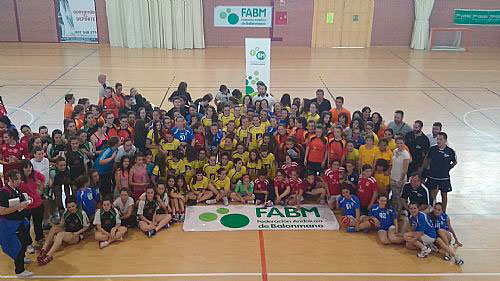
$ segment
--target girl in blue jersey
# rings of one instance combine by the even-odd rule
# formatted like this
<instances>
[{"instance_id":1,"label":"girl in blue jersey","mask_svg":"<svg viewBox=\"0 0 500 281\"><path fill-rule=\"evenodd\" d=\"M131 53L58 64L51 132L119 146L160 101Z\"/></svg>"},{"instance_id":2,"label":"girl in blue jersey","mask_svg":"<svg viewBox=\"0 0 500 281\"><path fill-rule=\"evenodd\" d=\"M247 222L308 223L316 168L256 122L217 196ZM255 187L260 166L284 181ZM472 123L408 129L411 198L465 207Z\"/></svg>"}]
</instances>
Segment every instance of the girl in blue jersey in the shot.
<instances>
[{"instance_id":1,"label":"girl in blue jersey","mask_svg":"<svg viewBox=\"0 0 500 281\"><path fill-rule=\"evenodd\" d=\"M411 226L412 231L408 232L404 234L404 238L406 242L406 247L413 250L420 249L421 251L416 256L420 258L425 258L431 252L437 237L437 233L433 223L431 219L428 214L419 211L417 203L411 202L408 207L409 207L410 213L409 221Z\"/></svg>"},{"instance_id":2,"label":"girl in blue jersey","mask_svg":"<svg viewBox=\"0 0 500 281\"><path fill-rule=\"evenodd\" d=\"M385 245L396 244L403 244L404 240L402 235L398 234L398 225L397 214L392 207L387 206L388 197L386 193L381 193L378 197L378 204L374 204L369 211L369 217L370 215L369 223L378 230L378 237L381 243Z\"/></svg>"},{"instance_id":3,"label":"girl in blue jersey","mask_svg":"<svg viewBox=\"0 0 500 281\"><path fill-rule=\"evenodd\" d=\"M347 227L347 232L353 232L362 230L370 227L370 223L362 223L368 221L367 216L361 215L360 210L360 202L357 196L353 195L351 192L350 185L343 183L341 186L341 194L338 198L336 208L341 210L342 214L341 222Z\"/></svg>"},{"instance_id":4,"label":"girl in blue jersey","mask_svg":"<svg viewBox=\"0 0 500 281\"><path fill-rule=\"evenodd\" d=\"M439 202L434 205L433 211L430 215L430 217L433 221L437 232L437 237L436 241L439 247L445 251L444 260L450 261L452 257L456 264L460 266L464 264L464 262L456 253L457 247L461 247L462 245L459 241L455 232L451 225L450 219L447 214L443 210L443 204ZM455 240L454 247L451 246L452 236Z\"/></svg>"}]
</instances>

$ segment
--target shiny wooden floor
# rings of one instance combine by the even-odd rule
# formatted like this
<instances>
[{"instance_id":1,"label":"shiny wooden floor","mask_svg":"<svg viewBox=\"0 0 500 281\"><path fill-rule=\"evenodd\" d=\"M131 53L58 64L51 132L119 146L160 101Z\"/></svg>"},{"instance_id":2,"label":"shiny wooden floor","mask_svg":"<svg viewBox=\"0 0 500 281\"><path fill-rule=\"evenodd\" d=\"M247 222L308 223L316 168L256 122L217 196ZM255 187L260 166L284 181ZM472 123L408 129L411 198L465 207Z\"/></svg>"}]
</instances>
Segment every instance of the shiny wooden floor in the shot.
<instances>
[{"instance_id":1,"label":"shiny wooden floor","mask_svg":"<svg viewBox=\"0 0 500 281\"><path fill-rule=\"evenodd\" d=\"M498 139L500 135L500 49L474 49L466 53L413 51L405 48L336 49L272 48L271 92L278 97L285 93L301 97L312 97L317 88L322 88L333 94L346 97L346 106L352 111L368 105L389 121L395 109L404 109L406 122L423 119L425 132L429 133L432 122L442 121L452 147L457 151L459 164L452 172L453 191L450 195L449 214L464 246L459 251L466 264L460 268L435 256L417 260L415 253L400 247L384 247L376 242L374 234L348 234L341 231L325 232L239 232L183 233L180 224L150 240L137 231L131 231L125 241L103 250L91 239L57 253L55 261L46 267L29 266L40 278L63 280L74 278L86 280L371 280L500 280L500 224L500 190L498 186L500 175ZM166 92L171 93L180 81L187 81L193 98L209 92L216 93L219 85L225 83L231 88L244 88L244 50L240 48L214 48L180 51L123 49L92 45L0 43L0 92L15 124L29 123L36 128L41 124L60 129L63 112L63 95L72 92L78 97L90 97L93 102L97 99L97 74L107 73L109 84L122 81L125 91L134 86L155 104L160 105ZM0 278L12 276L13 267L5 255L0 254ZM164 109L171 106L163 102Z\"/></svg>"}]
</instances>

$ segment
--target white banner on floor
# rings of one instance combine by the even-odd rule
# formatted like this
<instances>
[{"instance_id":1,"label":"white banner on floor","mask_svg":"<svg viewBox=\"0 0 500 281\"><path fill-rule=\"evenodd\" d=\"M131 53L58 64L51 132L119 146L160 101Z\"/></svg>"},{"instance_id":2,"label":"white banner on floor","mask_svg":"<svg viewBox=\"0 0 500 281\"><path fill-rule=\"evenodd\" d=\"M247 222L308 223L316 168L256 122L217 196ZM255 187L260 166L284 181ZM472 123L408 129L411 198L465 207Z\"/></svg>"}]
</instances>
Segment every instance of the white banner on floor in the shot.
<instances>
[{"instance_id":1,"label":"white banner on floor","mask_svg":"<svg viewBox=\"0 0 500 281\"><path fill-rule=\"evenodd\" d=\"M183 231L227 231L250 230L339 230L339 224L333 212L327 206L321 205L305 205L298 211L293 207L284 207L280 206L268 207L263 207L252 205L234 205L228 206L214 205L212 206L189 206L186 210L186 217L183 226Z\"/></svg>"},{"instance_id":2,"label":"white banner on floor","mask_svg":"<svg viewBox=\"0 0 500 281\"><path fill-rule=\"evenodd\" d=\"M270 58L271 38L245 38L246 67L246 88L245 93L248 94L257 93L257 82L261 81L265 83L269 93L270 89Z\"/></svg>"}]
</instances>

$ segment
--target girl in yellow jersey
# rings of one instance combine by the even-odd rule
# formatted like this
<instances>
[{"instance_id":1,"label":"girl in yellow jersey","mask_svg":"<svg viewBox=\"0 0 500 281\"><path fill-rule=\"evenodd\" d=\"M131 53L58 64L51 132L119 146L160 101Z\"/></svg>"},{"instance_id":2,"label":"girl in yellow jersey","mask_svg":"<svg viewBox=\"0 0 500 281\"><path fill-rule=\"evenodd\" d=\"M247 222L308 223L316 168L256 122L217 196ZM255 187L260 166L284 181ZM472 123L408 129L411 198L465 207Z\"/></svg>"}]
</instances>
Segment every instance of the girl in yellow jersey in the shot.
<instances>
[{"instance_id":1,"label":"girl in yellow jersey","mask_svg":"<svg viewBox=\"0 0 500 281\"><path fill-rule=\"evenodd\" d=\"M226 136L221 142L219 146L219 153L228 153L230 156L235 150L237 145L237 141L238 140L234 139L234 134L227 134Z\"/></svg>"},{"instance_id":2,"label":"girl in yellow jersey","mask_svg":"<svg viewBox=\"0 0 500 281\"><path fill-rule=\"evenodd\" d=\"M202 150L198 151L197 159L195 160L193 165L195 170L203 170L204 166L208 163L208 160L207 155L205 150ZM189 180L188 182L190 182Z\"/></svg>"},{"instance_id":3,"label":"girl in yellow jersey","mask_svg":"<svg viewBox=\"0 0 500 281\"><path fill-rule=\"evenodd\" d=\"M222 126L223 128L227 126L229 122L230 121L234 121L235 119L234 115L235 114L231 113L230 105L229 104L225 104L223 108L223 113L219 115L219 120L222 124Z\"/></svg>"},{"instance_id":4,"label":"girl in yellow jersey","mask_svg":"<svg viewBox=\"0 0 500 281\"><path fill-rule=\"evenodd\" d=\"M267 146L265 145L263 146L262 146L260 150L261 154L262 168L264 168L268 171L267 175L267 179L271 180L272 179L276 176L276 161L274 156L273 153L270 153Z\"/></svg>"},{"instance_id":5,"label":"girl in yellow jersey","mask_svg":"<svg viewBox=\"0 0 500 281\"><path fill-rule=\"evenodd\" d=\"M247 173L247 169L243 164L243 160L239 158L233 158L233 160L235 164L235 166L229 171L228 176L230 179L232 186L235 186L237 182L241 179L243 175Z\"/></svg>"},{"instance_id":6,"label":"girl in yellow jersey","mask_svg":"<svg viewBox=\"0 0 500 281\"><path fill-rule=\"evenodd\" d=\"M258 148L258 144L260 139L262 138L266 131L264 126L261 125L260 119L258 116L254 116L253 119L253 126L249 130L247 142L248 142L248 150L250 151Z\"/></svg>"},{"instance_id":7,"label":"girl in yellow jersey","mask_svg":"<svg viewBox=\"0 0 500 281\"><path fill-rule=\"evenodd\" d=\"M217 178L209 188L215 196L215 198L214 199L206 200L207 205L208 204L215 204L221 200L222 199L224 205L226 206L230 203L228 199L231 192L231 185L229 177L227 177L227 171L222 168L221 168L216 172L218 173L218 177Z\"/></svg>"},{"instance_id":8,"label":"girl in yellow jersey","mask_svg":"<svg viewBox=\"0 0 500 281\"><path fill-rule=\"evenodd\" d=\"M239 143L238 143L236 147L236 151L232 153L232 158L234 159L238 158L242 160L244 166L248 162L249 152L247 151L245 151L245 144L241 142Z\"/></svg>"},{"instance_id":9,"label":"girl in yellow jersey","mask_svg":"<svg viewBox=\"0 0 500 281\"><path fill-rule=\"evenodd\" d=\"M234 120L230 120L227 125L223 127L223 130L224 136L233 135L237 134L236 133L236 122Z\"/></svg>"},{"instance_id":10,"label":"girl in yellow jersey","mask_svg":"<svg viewBox=\"0 0 500 281\"><path fill-rule=\"evenodd\" d=\"M169 193L171 208L173 212L172 216L179 221L184 221L185 208L186 200L186 186L185 188L186 183L184 177L181 175L174 179L175 183L173 187L169 188ZM167 185L170 186L169 182ZM170 182L170 177L169 180Z\"/></svg>"},{"instance_id":11,"label":"girl in yellow jersey","mask_svg":"<svg viewBox=\"0 0 500 281\"><path fill-rule=\"evenodd\" d=\"M249 119L245 116L244 116L240 119L241 125L236 130L236 136L238 140L238 142L242 143L247 144L248 133L249 129Z\"/></svg>"},{"instance_id":12,"label":"girl in yellow jersey","mask_svg":"<svg viewBox=\"0 0 500 281\"><path fill-rule=\"evenodd\" d=\"M193 177L194 177L196 169L196 150L191 146L185 146L183 150L185 156L182 160L183 164L185 168L185 173L184 177L186 182L190 182Z\"/></svg>"},{"instance_id":13,"label":"girl in yellow jersey","mask_svg":"<svg viewBox=\"0 0 500 281\"><path fill-rule=\"evenodd\" d=\"M251 151L250 150L249 157L246 167L247 165L247 170L249 175L250 175L251 180L254 181L257 177L258 171L263 168L262 167L262 161L260 158L258 151L255 149Z\"/></svg>"},{"instance_id":14,"label":"girl in yellow jersey","mask_svg":"<svg viewBox=\"0 0 500 281\"><path fill-rule=\"evenodd\" d=\"M211 184L208 179L208 178L204 176L204 172L201 170L197 170L196 175L192 180L190 186L189 185L190 190L188 194L188 199L192 200L194 202L198 203L203 202L211 198L214 194L210 190Z\"/></svg>"},{"instance_id":15,"label":"girl in yellow jersey","mask_svg":"<svg viewBox=\"0 0 500 281\"><path fill-rule=\"evenodd\" d=\"M318 107L318 105L316 102L312 102L309 107L309 111L303 113L303 115L306 119L309 123L309 121L313 121L317 124L320 120L320 116L317 111Z\"/></svg>"},{"instance_id":16,"label":"girl in yellow jersey","mask_svg":"<svg viewBox=\"0 0 500 281\"><path fill-rule=\"evenodd\" d=\"M206 115L201 118L201 122L206 129L209 129L212 124L217 124L218 120L215 108L212 106L208 106L206 110L205 114Z\"/></svg>"},{"instance_id":17,"label":"girl in yellow jersey","mask_svg":"<svg viewBox=\"0 0 500 281\"><path fill-rule=\"evenodd\" d=\"M185 174L186 170L185 168L184 161L181 161L183 157L181 153L178 151L173 151L172 154L171 159L167 160L168 170L169 168L169 174L176 176L180 175L181 174Z\"/></svg>"},{"instance_id":18,"label":"girl in yellow jersey","mask_svg":"<svg viewBox=\"0 0 500 281\"><path fill-rule=\"evenodd\" d=\"M208 162L203 168L203 170L206 176L210 181L214 181L216 179L217 171L219 170L220 166L217 162L217 157L214 153L213 155L210 155Z\"/></svg>"},{"instance_id":19,"label":"girl in yellow jersey","mask_svg":"<svg viewBox=\"0 0 500 281\"><path fill-rule=\"evenodd\" d=\"M228 171L233 168L234 164L230 159L229 154L230 153L225 152L220 155L220 162L217 164L221 167L219 168L223 168L226 172L230 172Z\"/></svg>"}]
</instances>

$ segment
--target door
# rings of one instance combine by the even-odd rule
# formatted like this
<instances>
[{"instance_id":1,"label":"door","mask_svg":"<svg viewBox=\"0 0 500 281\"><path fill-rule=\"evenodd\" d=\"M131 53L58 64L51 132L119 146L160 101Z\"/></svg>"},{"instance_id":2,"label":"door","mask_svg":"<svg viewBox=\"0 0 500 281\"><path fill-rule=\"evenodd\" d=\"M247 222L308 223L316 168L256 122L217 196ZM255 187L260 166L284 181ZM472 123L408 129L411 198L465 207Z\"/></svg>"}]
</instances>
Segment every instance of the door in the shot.
<instances>
[{"instance_id":1,"label":"door","mask_svg":"<svg viewBox=\"0 0 500 281\"><path fill-rule=\"evenodd\" d=\"M314 0L314 15L311 47L323 48L334 47L370 47L374 5L374 0Z\"/></svg>"}]
</instances>

